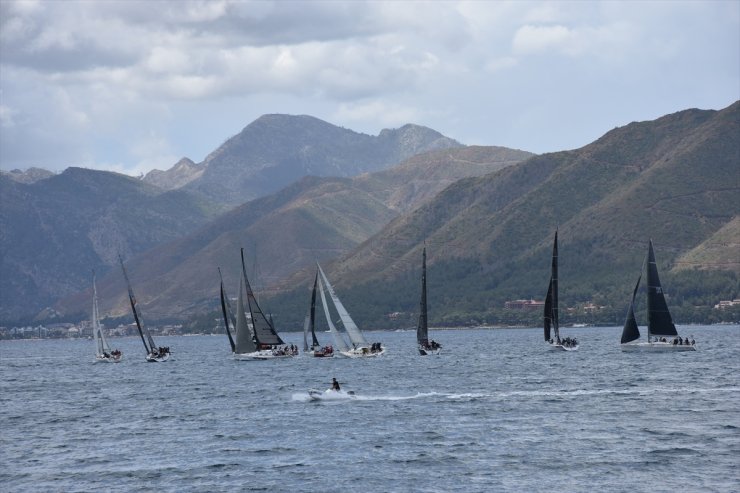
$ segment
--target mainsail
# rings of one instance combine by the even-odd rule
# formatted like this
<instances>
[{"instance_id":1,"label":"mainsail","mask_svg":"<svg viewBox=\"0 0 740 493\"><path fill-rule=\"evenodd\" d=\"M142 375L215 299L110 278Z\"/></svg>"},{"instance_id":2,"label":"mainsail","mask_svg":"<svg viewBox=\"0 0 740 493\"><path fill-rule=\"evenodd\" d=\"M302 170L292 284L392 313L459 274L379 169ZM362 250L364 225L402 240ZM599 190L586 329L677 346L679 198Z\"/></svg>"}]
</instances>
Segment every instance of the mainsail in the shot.
<instances>
[{"instance_id":1,"label":"mainsail","mask_svg":"<svg viewBox=\"0 0 740 493\"><path fill-rule=\"evenodd\" d=\"M544 332L545 340L550 340L550 330L552 327L556 339L559 339L559 320L558 297L558 233L556 229L554 240L552 253L551 274L547 295L545 300L544 321Z\"/></svg>"},{"instance_id":2,"label":"mainsail","mask_svg":"<svg viewBox=\"0 0 740 493\"><path fill-rule=\"evenodd\" d=\"M304 326L304 350L308 350L307 337L308 332L310 331L312 340L311 349L320 347L315 331L315 316L316 296L318 281L318 272L317 270L312 292L310 308Z\"/></svg>"},{"instance_id":3,"label":"mainsail","mask_svg":"<svg viewBox=\"0 0 740 493\"><path fill-rule=\"evenodd\" d=\"M93 296L92 319L92 327L96 348L96 355L101 356L111 353L111 349L108 344L103 333L99 320L99 314L95 272L93 270Z\"/></svg>"},{"instance_id":4,"label":"mainsail","mask_svg":"<svg viewBox=\"0 0 740 493\"><path fill-rule=\"evenodd\" d=\"M332 319L325 296L323 287L321 279L319 277L319 290L321 299L329 330L334 338L335 344L340 351L346 351L349 349L347 344L342 336L333 324Z\"/></svg>"},{"instance_id":5,"label":"mainsail","mask_svg":"<svg viewBox=\"0 0 740 493\"><path fill-rule=\"evenodd\" d=\"M362 334L339 299L324 273L319 264L317 262L318 269L321 275L322 280L328 291L346 331L355 348L365 347L369 347L368 343L364 338Z\"/></svg>"},{"instance_id":6,"label":"mainsail","mask_svg":"<svg viewBox=\"0 0 740 493\"><path fill-rule=\"evenodd\" d=\"M426 278L426 249L424 246L423 253L422 273L421 282L421 290L420 313L417 328L417 340L418 344L425 346L429 344L428 337L428 328L427 305Z\"/></svg>"},{"instance_id":7,"label":"mainsail","mask_svg":"<svg viewBox=\"0 0 740 493\"><path fill-rule=\"evenodd\" d=\"M137 310L137 302L135 297L121 256L119 254L119 260L127 285L129 298L133 313L139 333L147 351L147 354L152 354L158 349L149 331L144 324Z\"/></svg>"},{"instance_id":8,"label":"mainsail","mask_svg":"<svg viewBox=\"0 0 740 493\"><path fill-rule=\"evenodd\" d=\"M640 335L634 312L634 303L641 279L641 273L633 291L633 295L630 302L621 338L621 343L624 344L638 339Z\"/></svg>"},{"instance_id":9,"label":"mainsail","mask_svg":"<svg viewBox=\"0 0 740 493\"><path fill-rule=\"evenodd\" d=\"M262 345L281 345L285 343L279 336L274 329L273 325L269 322L264 313L259 306L253 291L249 283L246 273L244 258L244 251L242 247L241 251L242 271L244 282L246 289L247 304L251 315L251 320L253 331L257 344Z\"/></svg>"},{"instance_id":10,"label":"mainsail","mask_svg":"<svg viewBox=\"0 0 740 493\"><path fill-rule=\"evenodd\" d=\"M257 348L248 324L245 313L244 298L244 278L242 274L240 278L240 284L237 304L236 327L236 338L234 352L237 354L244 354L256 352Z\"/></svg>"},{"instance_id":11,"label":"mainsail","mask_svg":"<svg viewBox=\"0 0 740 493\"><path fill-rule=\"evenodd\" d=\"M648 321L648 340L651 335L672 336L677 336L678 334L670 314L664 295L658 275L657 265L654 254L652 240L650 240L649 245L647 269L647 299Z\"/></svg>"},{"instance_id":12,"label":"mainsail","mask_svg":"<svg viewBox=\"0 0 740 493\"><path fill-rule=\"evenodd\" d=\"M235 343L230 331L229 320L232 319L232 325L236 325L234 321L234 317L233 314L228 306L228 298L225 293L222 275L219 266L218 270L220 279L220 298L225 327L226 333L227 334L232 351L233 353L235 350Z\"/></svg>"}]
</instances>

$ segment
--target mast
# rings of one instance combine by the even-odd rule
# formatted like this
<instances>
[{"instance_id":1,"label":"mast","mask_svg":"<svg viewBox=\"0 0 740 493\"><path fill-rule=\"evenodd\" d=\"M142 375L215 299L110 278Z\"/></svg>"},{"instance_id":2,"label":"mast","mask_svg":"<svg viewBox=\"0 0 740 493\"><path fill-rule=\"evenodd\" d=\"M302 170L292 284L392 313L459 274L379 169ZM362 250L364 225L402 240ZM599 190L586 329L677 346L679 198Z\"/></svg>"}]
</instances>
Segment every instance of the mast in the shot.
<instances>
[{"instance_id":1,"label":"mast","mask_svg":"<svg viewBox=\"0 0 740 493\"><path fill-rule=\"evenodd\" d=\"M634 302L640 283L642 274L641 273L634 288L632 297L628 309L627 315L625 321L621 338L621 344L623 344L639 339L640 335L634 312Z\"/></svg>"},{"instance_id":2,"label":"mast","mask_svg":"<svg viewBox=\"0 0 740 493\"><path fill-rule=\"evenodd\" d=\"M333 323L331 317L327 302L325 297L324 290L321 279L319 277L319 291L325 315L330 332L331 332L335 342L335 344L340 351L346 351L349 349L343 337L336 328Z\"/></svg>"},{"instance_id":3,"label":"mast","mask_svg":"<svg viewBox=\"0 0 740 493\"><path fill-rule=\"evenodd\" d=\"M647 299L648 321L648 342L651 335L677 336L678 334L669 312L658 274L657 265L653 248L652 239L649 243L647 270Z\"/></svg>"},{"instance_id":4,"label":"mast","mask_svg":"<svg viewBox=\"0 0 740 493\"><path fill-rule=\"evenodd\" d=\"M424 246L423 251L422 273L421 282L421 289L420 312L417 328L417 340L418 344L426 346L428 343L428 327L427 304L426 279L426 249Z\"/></svg>"},{"instance_id":5,"label":"mast","mask_svg":"<svg viewBox=\"0 0 740 493\"><path fill-rule=\"evenodd\" d=\"M249 308L254 335L257 344L274 345L282 345L284 343L274 329L273 325L269 322L264 313L257 302L255 295L249 283L246 271L244 259L244 251L242 247L241 251L242 271L246 291L247 305Z\"/></svg>"},{"instance_id":6,"label":"mast","mask_svg":"<svg viewBox=\"0 0 740 493\"><path fill-rule=\"evenodd\" d=\"M320 266L317 261L318 269L321 275L323 283L328 291L340 318L345 328L354 347L367 347L369 345L353 320L339 299Z\"/></svg>"},{"instance_id":7,"label":"mast","mask_svg":"<svg viewBox=\"0 0 740 493\"><path fill-rule=\"evenodd\" d=\"M119 260L127 286L128 290L129 299L137 326L140 335L148 354L153 353L156 346L152 337L148 330L144 326L139 315L136 307L137 303L121 256L119 254Z\"/></svg>"},{"instance_id":8,"label":"mast","mask_svg":"<svg viewBox=\"0 0 740 493\"><path fill-rule=\"evenodd\" d=\"M229 321L228 312L231 310L227 310L226 301L227 298L225 294L224 285L221 271L219 266L218 269L220 280L220 298L225 327L226 333L227 334L232 351L233 353L235 350L235 343L231 334L229 326Z\"/></svg>"}]
</instances>

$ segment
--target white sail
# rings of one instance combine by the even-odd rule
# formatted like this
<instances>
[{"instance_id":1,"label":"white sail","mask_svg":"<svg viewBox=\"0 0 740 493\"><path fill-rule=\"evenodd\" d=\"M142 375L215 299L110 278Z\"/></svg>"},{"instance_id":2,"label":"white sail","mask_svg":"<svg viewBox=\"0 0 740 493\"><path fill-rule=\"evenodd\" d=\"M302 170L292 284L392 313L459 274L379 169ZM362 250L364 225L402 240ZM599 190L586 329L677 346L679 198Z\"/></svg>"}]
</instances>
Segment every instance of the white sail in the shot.
<instances>
[{"instance_id":1,"label":"white sail","mask_svg":"<svg viewBox=\"0 0 740 493\"><path fill-rule=\"evenodd\" d=\"M325 296L323 286L321 279L319 279L319 290L321 299L329 329L334 339L335 343L337 347L340 351L346 351L349 349L347 345L342 336L333 324Z\"/></svg>"},{"instance_id":2,"label":"white sail","mask_svg":"<svg viewBox=\"0 0 740 493\"><path fill-rule=\"evenodd\" d=\"M324 273L319 264L317 264L322 279L331 297L340 318L353 344L357 348L370 346L364 338L362 334L339 299Z\"/></svg>"},{"instance_id":3,"label":"white sail","mask_svg":"<svg viewBox=\"0 0 740 493\"><path fill-rule=\"evenodd\" d=\"M96 355L101 356L111 353L111 349L106 340L99 321L99 312L97 294L95 279L95 275L93 273L93 296L92 319L92 327L96 348Z\"/></svg>"}]
</instances>

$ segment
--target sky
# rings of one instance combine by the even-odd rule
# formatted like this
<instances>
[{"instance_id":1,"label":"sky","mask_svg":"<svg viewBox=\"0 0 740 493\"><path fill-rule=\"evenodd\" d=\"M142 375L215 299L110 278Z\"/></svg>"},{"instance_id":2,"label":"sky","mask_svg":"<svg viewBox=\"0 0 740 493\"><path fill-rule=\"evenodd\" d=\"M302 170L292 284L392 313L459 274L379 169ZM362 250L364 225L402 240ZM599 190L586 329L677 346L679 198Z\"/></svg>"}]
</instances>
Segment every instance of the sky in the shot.
<instances>
[{"instance_id":1,"label":"sky","mask_svg":"<svg viewBox=\"0 0 740 493\"><path fill-rule=\"evenodd\" d=\"M714 1L531 2L311 1L176 0L36 1L0 0L0 170L40 167L58 172L73 165L137 175L153 169L168 169L184 156L197 162L264 113L309 114L333 124L371 135L409 123L424 125L467 145L497 145L541 153L582 147L616 127L690 108L721 109L740 99L740 0Z\"/></svg>"}]
</instances>

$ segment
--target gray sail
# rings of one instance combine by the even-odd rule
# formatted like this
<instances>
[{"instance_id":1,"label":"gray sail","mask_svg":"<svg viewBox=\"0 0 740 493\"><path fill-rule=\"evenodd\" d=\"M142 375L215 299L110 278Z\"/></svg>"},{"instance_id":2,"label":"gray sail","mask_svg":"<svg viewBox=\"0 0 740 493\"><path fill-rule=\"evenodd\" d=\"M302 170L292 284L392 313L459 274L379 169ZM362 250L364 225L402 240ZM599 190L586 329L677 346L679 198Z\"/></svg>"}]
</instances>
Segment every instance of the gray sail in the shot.
<instances>
[{"instance_id":1,"label":"gray sail","mask_svg":"<svg viewBox=\"0 0 740 493\"><path fill-rule=\"evenodd\" d=\"M318 281L319 285L319 291L327 322L330 332L334 338L335 344L340 351L347 351L349 348L344 339L336 328L333 323L325 296L322 282L320 277Z\"/></svg>"},{"instance_id":2,"label":"gray sail","mask_svg":"<svg viewBox=\"0 0 740 493\"><path fill-rule=\"evenodd\" d=\"M339 299L324 273L319 264L317 263L318 268L324 284L330 295L338 314L351 341L356 348L365 347L369 347L368 343L364 338L362 334Z\"/></svg>"},{"instance_id":3,"label":"gray sail","mask_svg":"<svg viewBox=\"0 0 740 493\"><path fill-rule=\"evenodd\" d=\"M641 275L640 275L635 286L628 310L621 338L621 343L624 344L639 339L640 335L634 312L634 305L635 299L641 280Z\"/></svg>"},{"instance_id":4,"label":"gray sail","mask_svg":"<svg viewBox=\"0 0 740 493\"><path fill-rule=\"evenodd\" d=\"M664 295L658 274L657 266L654 254L652 240L650 240L649 244L647 270L647 299L648 321L648 335L677 336L678 334L669 311Z\"/></svg>"},{"instance_id":5,"label":"gray sail","mask_svg":"<svg viewBox=\"0 0 740 493\"><path fill-rule=\"evenodd\" d=\"M245 286L247 303L251 316L251 321L255 338L258 345L266 345L271 346L285 344L279 336L272 325L268 320L257 302L256 297L249 283L245 268L243 248L241 251L242 271Z\"/></svg>"},{"instance_id":6,"label":"gray sail","mask_svg":"<svg viewBox=\"0 0 740 493\"><path fill-rule=\"evenodd\" d=\"M423 248L423 255L422 271L421 284L421 289L420 312L417 328L417 340L418 344L425 346L429 344L428 337L428 327L427 304L426 279L426 248Z\"/></svg>"},{"instance_id":7,"label":"gray sail","mask_svg":"<svg viewBox=\"0 0 740 493\"><path fill-rule=\"evenodd\" d=\"M110 355L111 349L108 344L99 321L99 314L95 272L93 270L93 296L92 319L92 328L96 345L96 353L98 356L102 356L106 353Z\"/></svg>"},{"instance_id":8,"label":"gray sail","mask_svg":"<svg viewBox=\"0 0 740 493\"><path fill-rule=\"evenodd\" d=\"M240 284L237 304L236 327L236 336L234 353L239 354L245 354L255 352L257 349L253 336L248 324L245 313L244 298L244 279L242 275L240 279Z\"/></svg>"},{"instance_id":9,"label":"gray sail","mask_svg":"<svg viewBox=\"0 0 740 493\"><path fill-rule=\"evenodd\" d=\"M220 297L222 312L224 320L226 334L227 334L230 345L232 352L236 351L235 350L235 343L231 333L229 321L234 319L233 314L228 306L228 299L225 293L223 281L220 269L219 267L218 269L220 280ZM231 325L236 326L235 322Z\"/></svg>"}]
</instances>

